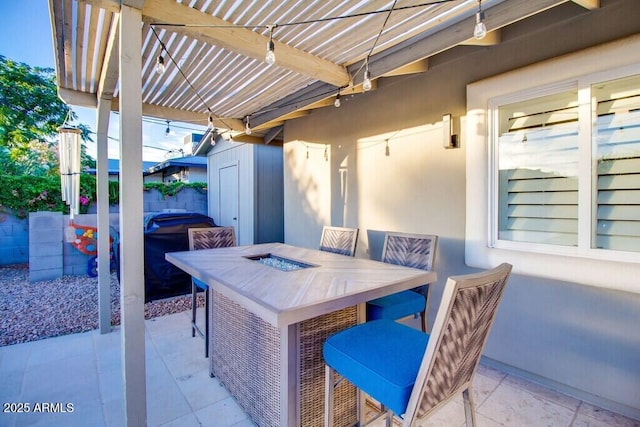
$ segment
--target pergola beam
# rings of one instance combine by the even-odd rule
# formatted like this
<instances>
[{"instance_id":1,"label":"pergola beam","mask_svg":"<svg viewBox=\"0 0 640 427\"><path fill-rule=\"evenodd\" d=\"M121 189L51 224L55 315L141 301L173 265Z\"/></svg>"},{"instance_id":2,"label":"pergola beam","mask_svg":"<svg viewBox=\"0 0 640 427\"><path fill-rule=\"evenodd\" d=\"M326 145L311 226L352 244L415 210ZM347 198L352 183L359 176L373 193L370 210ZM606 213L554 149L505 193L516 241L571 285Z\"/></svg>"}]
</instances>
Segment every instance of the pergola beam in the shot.
<instances>
[{"instance_id":1,"label":"pergola beam","mask_svg":"<svg viewBox=\"0 0 640 427\"><path fill-rule=\"evenodd\" d=\"M57 30L59 28L57 24L60 11L58 9L58 4L52 0L48 1L51 26L53 47L56 55L56 59L54 62L55 72L58 88L63 81L62 70L60 70L60 66L64 61L64 47L61 43L62 38L61 37Z\"/></svg>"},{"instance_id":2,"label":"pergola beam","mask_svg":"<svg viewBox=\"0 0 640 427\"><path fill-rule=\"evenodd\" d=\"M472 16L447 27L441 31L431 35L420 35L392 47L370 58L369 68L373 77L380 76L405 64L409 63L441 53L468 40L472 32L476 18ZM568 0L538 0L534 2L529 0L511 0L500 3L486 11L485 25L491 31L501 28L552 8L566 2ZM360 69L361 63L350 65L349 70L354 72Z\"/></svg>"},{"instance_id":3,"label":"pergola beam","mask_svg":"<svg viewBox=\"0 0 640 427\"><path fill-rule=\"evenodd\" d=\"M428 71L429 67L428 62L428 58L423 59L406 65L393 70L383 75L383 77L389 77L420 73Z\"/></svg>"},{"instance_id":4,"label":"pergola beam","mask_svg":"<svg viewBox=\"0 0 640 427\"><path fill-rule=\"evenodd\" d=\"M600 0L570 0L572 1L578 5L584 7L585 9L592 10L596 9L600 7Z\"/></svg>"},{"instance_id":5,"label":"pergola beam","mask_svg":"<svg viewBox=\"0 0 640 427\"><path fill-rule=\"evenodd\" d=\"M280 100L267 108L268 112L251 116L253 128L258 129L267 128L278 124L284 120L300 117L301 114L308 110L324 107L333 104L338 88L320 82L316 82L303 90ZM341 96L363 93L362 83L346 87L340 90ZM370 91L377 90L377 79L373 79Z\"/></svg>"},{"instance_id":6,"label":"pergola beam","mask_svg":"<svg viewBox=\"0 0 640 427\"><path fill-rule=\"evenodd\" d=\"M143 9L143 15L146 22L153 24L161 24L172 23L182 25L173 27L165 27L170 31L197 39L255 59L264 60L267 45L269 38L251 30L239 28L235 28L228 22L172 0L147 0ZM277 57L276 65L327 83L337 86L341 86L349 83L349 76L345 68L331 62L285 44L281 43L274 39L275 50ZM189 27L195 24L199 27Z\"/></svg>"},{"instance_id":7,"label":"pergola beam","mask_svg":"<svg viewBox=\"0 0 640 427\"><path fill-rule=\"evenodd\" d=\"M208 123L208 115L203 113L196 112L151 104L142 103L142 113L144 117L151 117L163 120L175 121L198 124L206 127ZM223 118L213 116L213 126L220 129L227 129L239 132L244 132L245 128L244 124L241 120L233 118ZM113 98L111 105L111 110L118 112L120 107L119 98Z\"/></svg>"},{"instance_id":8,"label":"pergola beam","mask_svg":"<svg viewBox=\"0 0 640 427\"><path fill-rule=\"evenodd\" d=\"M202 113L144 103L142 105L142 112L144 117L152 117L164 120L177 121L191 123L196 123L201 122L201 125L206 126L208 122L208 116ZM58 87L58 94L59 98L69 105L74 105L82 107L97 108L98 104L98 98L96 94L87 93ZM216 128L233 130L239 132L244 132L244 124L241 120L233 118L227 118L213 117L213 123ZM101 99L111 99L110 110L117 112L120 110L120 105L119 98L111 98L113 91L103 91L103 95Z\"/></svg>"},{"instance_id":9,"label":"pergola beam","mask_svg":"<svg viewBox=\"0 0 640 427\"><path fill-rule=\"evenodd\" d=\"M79 0L91 5L92 7L96 7L104 9L108 12L113 13L119 13L121 6L121 0Z\"/></svg>"},{"instance_id":10,"label":"pergola beam","mask_svg":"<svg viewBox=\"0 0 640 427\"><path fill-rule=\"evenodd\" d=\"M274 127L268 130L264 136L263 139L264 144L269 144L282 132L284 127L282 125L280 126Z\"/></svg>"},{"instance_id":11,"label":"pergola beam","mask_svg":"<svg viewBox=\"0 0 640 427\"><path fill-rule=\"evenodd\" d=\"M82 107L97 108L97 98L95 94L83 92L65 88L58 86L58 97L68 105L74 105Z\"/></svg>"},{"instance_id":12,"label":"pergola beam","mask_svg":"<svg viewBox=\"0 0 640 427\"><path fill-rule=\"evenodd\" d=\"M110 30L106 48L104 60L97 91L97 99L112 99L119 76L119 51L118 47L119 29L119 14L114 16Z\"/></svg>"},{"instance_id":13,"label":"pergola beam","mask_svg":"<svg viewBox=\"0 0 640 427\"><path fill-rule=\"evenodd\" d=\"M470 38L475 22L475 16L470 16L434 34L420 34L377 54L372 55L369 59L369 70L374 78L386 75L408 64L417 62L463 43ZM485 22L491 32L564 3L569 0L510 0L499 4L487 10ZM332 89L330 85L319 83L309 85L306 91L297 93L283 99L265 108L269 112L251 117L255 126L272 121L295 110L304 108L328 97ZM361 86L364 72L363 61L349 65L348 70L354 77L354 83Z\"/></svg>"},{"instance_id":14,"label":"pergola beam","mask_svg":"<svg viewBox=\"0 0 640 427\"><path fill-rule=\"evenodd\" d=\"M152 117L164 120L187 122L188 123L196 123L201 122L201 125L206 126L208 122L208 118L207 114L144 103L142 105L142 112L144 117ZM58 95L65 103L82 107L97 108L98 104L98 98L96 94L82 92L58 87ZM243 132L245 128L242 120L231 118L223 118L213 116L213 123L216 128L227 129L239 132ZM120 106L119 98L112 98L110 106L111 111L119 112ZM103 91L102 99L110 99L112 95L113 91Z\"/></svg>"},{"instance_id":15,"label":"pergola beam","mask_svg":"<svg viewBox=\"0 0 640 427\"><path fill-rule=\"evenodd\" d=\"M175 33L188 36L201 41L218 46L245 56L263 60L266 52L266 48L269 38L249 29L235 28L228 22L172 0L146 0L142 9L143 21L152 24L180 24L180 26L168 26L167 29ZM285 44L281 43L274 39L275 50L277 57L276 65L327 83L339 87L349 83L349 76L345 67L341 66ZM102 8L109 12L116 13L120 12L120 0L81 0L94 6ZM188 27L195 24L199 27Z\"/></svg>"},{"instance_id":16,"label":"pergola beam","mask_svg":"<svg viewBox=\"0 0 640 427\"><path fill-rule=\"evenodd\" d=\"M501 34L500 30L494 30L487 33L483 38L479 40L474 38L470 38L467 40L461 43L462 45L477 46L491 46L498 45L501 41Z\"/></svg>"}]
</instances>

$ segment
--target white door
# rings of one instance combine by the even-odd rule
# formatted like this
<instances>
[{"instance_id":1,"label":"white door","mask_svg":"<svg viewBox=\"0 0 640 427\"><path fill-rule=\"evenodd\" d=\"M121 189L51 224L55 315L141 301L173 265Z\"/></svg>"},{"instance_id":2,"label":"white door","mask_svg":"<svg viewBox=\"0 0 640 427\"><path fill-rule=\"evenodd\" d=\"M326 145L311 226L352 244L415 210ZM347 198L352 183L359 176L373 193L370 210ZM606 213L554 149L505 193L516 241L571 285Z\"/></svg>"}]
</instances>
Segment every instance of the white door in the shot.
<instances>
[{"instance_id":1,"label":"white door","mask_svg":"<svg viewBox=\"0 0 640 427\"><path fill-rule=\"evenodd\" d=\"M219 169L218 189L220 214L219 219L221 226L234 226L236 233L236 240L239 241L238 202L239 198L238 187L238 165L234 164Z\"/></svg>"}]
</instances>

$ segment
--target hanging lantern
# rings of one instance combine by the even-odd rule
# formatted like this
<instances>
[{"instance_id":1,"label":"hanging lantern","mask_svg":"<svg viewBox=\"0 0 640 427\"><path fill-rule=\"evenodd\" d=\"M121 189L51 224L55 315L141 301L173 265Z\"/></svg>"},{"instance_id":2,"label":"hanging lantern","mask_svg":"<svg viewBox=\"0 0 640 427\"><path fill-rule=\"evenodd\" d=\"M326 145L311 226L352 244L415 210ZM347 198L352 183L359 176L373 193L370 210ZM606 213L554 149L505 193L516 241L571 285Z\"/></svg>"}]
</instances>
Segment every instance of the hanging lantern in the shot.
<instances>
[{"instance_id":1,"label":"hanging lantern","mask_svg":"<svg viewBox=\"0 0 640 427\"><path fill-rule=\"evenodd\" d=\"M62 199L70 208L70 215L73 220L74 215L79 213L80 179L81 151L81 131L77 128L66 126L58 127L59 137L59 158L61 181L61 189Z\"/></svg>"}]
</instances>

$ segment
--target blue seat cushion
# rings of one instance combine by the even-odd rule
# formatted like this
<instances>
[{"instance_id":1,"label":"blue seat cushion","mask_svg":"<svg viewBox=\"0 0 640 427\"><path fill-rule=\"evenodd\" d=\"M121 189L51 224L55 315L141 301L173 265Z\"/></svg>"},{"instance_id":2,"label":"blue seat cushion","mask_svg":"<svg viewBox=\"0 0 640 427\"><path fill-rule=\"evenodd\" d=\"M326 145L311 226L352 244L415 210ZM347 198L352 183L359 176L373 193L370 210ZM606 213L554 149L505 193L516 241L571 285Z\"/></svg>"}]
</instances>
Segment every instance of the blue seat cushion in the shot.
<instances>
[{"instance_id":1,"label":"blue seat cushion","mask_svg":"<svg viewBox=\"0 0 640 427\"><path fill-rule=\"evenodd\" d=\"M329 337L323 347L323 355L326 363L353 384L400 416L405 412L429 338L427 334L392 320L382 319L354 326Z\"/></svg>"},{"instance_id":2,"label":"blue seat cushion","mask_svg":"<svg viewBox=\"0 0 640 427\"><path fill-rule=\"evenodd\" d=\"M425 311L426 299L422 294L409 290L399 292L367 302L367 320L388 319L394 320Z\"/></svg>"},{"instance_id":3,"label":"blue seat cushion","mask_svg":"<svg viewBox=\"0 0 640 427\"><path fill-rule=\"evenodd\" d=\"M197 287L201 289L206 290L208 287L208 285L200 280L196 278L192 278L193 280L193 284Z\"/></svg>"}]
</instances>

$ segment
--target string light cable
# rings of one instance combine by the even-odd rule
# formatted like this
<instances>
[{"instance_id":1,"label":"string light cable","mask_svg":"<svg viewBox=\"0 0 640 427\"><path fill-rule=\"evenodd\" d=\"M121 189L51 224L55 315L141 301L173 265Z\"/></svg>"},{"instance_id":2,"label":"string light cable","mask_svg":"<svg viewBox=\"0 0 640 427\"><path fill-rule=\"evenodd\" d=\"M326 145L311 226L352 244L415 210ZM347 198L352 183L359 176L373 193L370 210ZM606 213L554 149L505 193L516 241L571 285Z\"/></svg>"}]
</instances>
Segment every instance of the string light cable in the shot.
<instances>
[{"instance_id":1,"label":"string light cable","mask_svg":"<svg viewBox=\"0 0 640 427\"><path fill-rule=\"evenodd\" d=\"M158 23L150 24L156 37L160 41L154 27L179 27L202 28L227 28L232 29L236 28L247 29L265 29L269 30L269 41L267 45L267 54L264 61L271 64L275 62L275 54L273 40L273 30L278 27L295 26L312 24L346 19L350 19L384 13L388 13L384 24L367 56L365 62L358 70L355 74L356 76L366 64L368 67L368 60L371 55L390 16L392 11L400 11L437 5L452 2L458 0L434 0L418 4L396 7L397 0L395 0L393 4L390 8L365 12L322 18L265 25L264 24L256 25L226 24L225 25L169 23ZM170 58L173 63L177 65L174 60ZM163 47L165 46L160 42Z\"/></svg>"},{"instance_id":2,"label":"string light cable","mask_svg":"<svg viewBox=\"0 0 640 427\"><path fill-rule=\"evenodd\" d=\"M330 96L335 93L336 93L336 89L332 88L318 94L298 99L294 102L290 104L286 104L280 105L276 107L265 108L261 110L256 111L250 115L255 117L256 115L265 114L269 112L277 110L281 108L285 108L290 106L294 106L309 101L316 101ZM345 85L338 88L338 92L339 92L349 87L349 85ZM334 103L335 106L335 100Z\"/></svg>"},{"instance_id":3,"label":"string light cable","mask_svg":"<svg viewBox=\"0 0 640 427\"><path fill-rule=\"evenodd\" d=\"M457 0L435 0L424 2L419 4L396 7L397 0L394 0L393 5L389 8L379 10L322 18L265 25L247 25L231 24L221 25L199 24L167 23L155 23L150 25L154 35L160 44L162 50L157 62L162 62L166 66L162 53L163 51L191 89L206 108L209 116L210 129L214 130L212 117L216 118L226 129L223 133L231 132L232 128L222 118L215 116L208 105L180 67L164 44L156 31L155 27L187 27L196 28L200 27L213 28L232 28L257 29L265 29L269 31L269 38L265 60L271 66L275 61L275 52L273 38L273 32L275 28L279 27L305 25L373 15L383 13L387 13L384 23L366 57L365 61L353 75L358 75L365 67L365 79L368 75L369 84L365 85L370 88L369 60L380 38L393 11L400 11L437 5L452 2ZM276 108L254 112L250 115L263 114ZM339 91L333 105L340 105ZM247 125L249 115L246 115L245 127L251 128ZM296 100L297 103L305 100ZM315 96L308 99L317 98Z\"/></svg>"},{"instance_id":4,"label":"string light cable","mask_svg":"<svg viewBox=\"0 0 640 427\"><path fill-rule=\"evenodd\" d=\"M304 146L305 152L305 159L310 159L310 150L321 151L323 152L322 157L324 161L328 161L329 151L328 153L329 145L327 144L320 145L318 144L309 144L302 141L297 141Z\"/></svg>"},{"instance_id":5,"label":"string light cable","mask_svg":"<svg viewBox=\"0 0 640 427\"><path fill-rule=\"evenodd\" d=\"M352 14L308 20L280 23L268 25L263 24L253 25L231 24L194 24L172 23L155 23L150 25L158 27L179 27L202 28L232 28L255 29L268 29L271 27L279 27L305 25L332 21L346 19L356 18L395 11L399 11L425 7L457 1L459 0L434 0L418 4L396 7L394 1L394 6L390 8Z\"/></svg>"},{"instance_id":6,"label":"string light cable","mask_svg":"<svg viewBox=\"0 0 640 427\"><path fill-rule=\"evenodd\" d=\"M228 132L232 129L223 119L215 115L209 106L194 86L168 50L156 31L154 27L155 24L151 25L151 29L154 35L160 44L162 49L181 75L189 87L205 107L210 117L214 117L223 124L223 126L227 128ZM213 123L212 119L210 123Z\"/></svg>"},{"instance_id":7,"label":"string light cable","mask_svg":"<svg viewBox=\"0 0 640 427\"><path fill-rule=\"evenodd\" d=\"M392 7L388 9L388 13L378 34L366 57L364 62L361 66L356 72L355 75L359 74L363 67L365 68L362 85L364 91L368 91L372 89L371 74L369 68L369 60L377 44L396 5L397 1L398 0L394 0Z\"/></svg>"}]
</instances>

